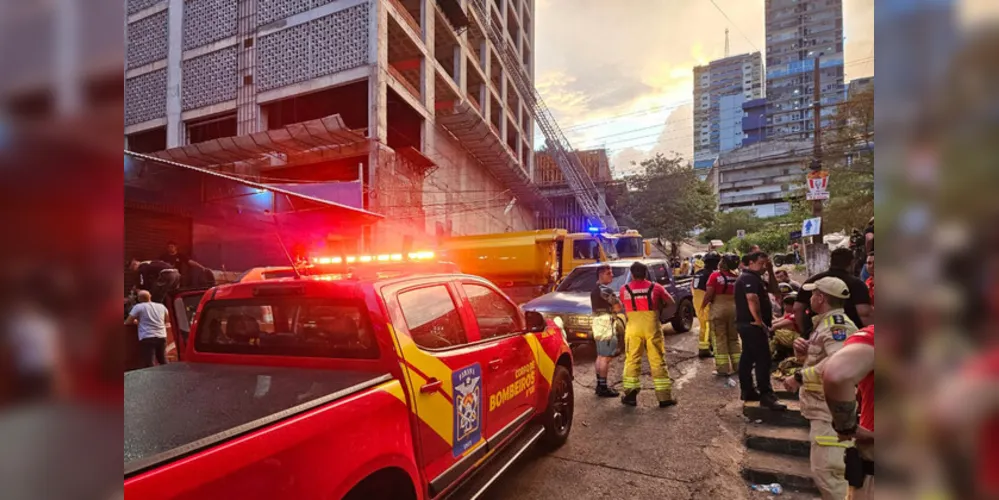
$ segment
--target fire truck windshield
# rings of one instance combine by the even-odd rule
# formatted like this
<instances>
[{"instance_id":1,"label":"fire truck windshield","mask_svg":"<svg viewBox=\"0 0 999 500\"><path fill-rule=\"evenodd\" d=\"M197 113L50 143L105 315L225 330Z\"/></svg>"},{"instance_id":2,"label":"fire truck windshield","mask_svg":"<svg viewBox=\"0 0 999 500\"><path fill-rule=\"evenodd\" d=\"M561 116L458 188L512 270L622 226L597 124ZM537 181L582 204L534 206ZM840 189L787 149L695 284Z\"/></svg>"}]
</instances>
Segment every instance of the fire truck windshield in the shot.
<instances>
[{"instance_id":1,"label":"fire truck windshield","mask_svg":"<svg viewBox=\"0 0 999 500\"><path fill-rule=\"evenodd\" d=\"M377 359L379 351L361 304L299 297L268 297L247 300L220 300L208 302L199 318L195 346L199 352L286 356L323 357L361 359Z\"/></svg>"},{"instance_id":2,"label":"fire truck windshield","mask_svg":"<svg viewBox=\"0 0 999 500\"><path fill-rule=\"evenodd\" d=\"M644 245L641 237L619 237L616 241L616 249L619 257L623 259L636 258L642 258L644 255Z\"/></svg>"}]
</instances>

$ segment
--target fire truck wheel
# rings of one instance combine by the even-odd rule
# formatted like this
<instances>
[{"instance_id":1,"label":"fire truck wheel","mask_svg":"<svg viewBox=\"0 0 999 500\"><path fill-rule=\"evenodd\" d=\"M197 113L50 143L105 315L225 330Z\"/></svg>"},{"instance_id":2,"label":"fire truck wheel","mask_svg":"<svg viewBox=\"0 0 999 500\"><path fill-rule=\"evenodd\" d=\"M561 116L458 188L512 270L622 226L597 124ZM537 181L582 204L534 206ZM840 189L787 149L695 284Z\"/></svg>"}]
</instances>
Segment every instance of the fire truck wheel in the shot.
<instances>
[{"instance_id":1,"label":"fire truck wheel","mask_svg":"<svg viewBox=\"0 0 999 500\"><path fill-rule=\"evenodd\" d=\"M566 367L557 364L552 380L548 408L542 420L545 430L541 439L544 447L549 450L557 449L565 443L571 430L574 411L574 397L572 379L571 375Z\"/></svg>"}]
</instances>

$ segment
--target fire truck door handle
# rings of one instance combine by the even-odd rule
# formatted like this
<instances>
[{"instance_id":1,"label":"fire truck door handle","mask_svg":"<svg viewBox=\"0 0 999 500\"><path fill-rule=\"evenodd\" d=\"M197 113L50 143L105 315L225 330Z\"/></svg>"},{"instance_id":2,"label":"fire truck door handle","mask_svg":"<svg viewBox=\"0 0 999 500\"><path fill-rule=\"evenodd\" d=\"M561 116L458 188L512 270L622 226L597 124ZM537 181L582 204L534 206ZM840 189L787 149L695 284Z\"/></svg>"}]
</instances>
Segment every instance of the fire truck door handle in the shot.
<instances>
[{"instance_id":1,"label":"fire truck door handle","mask_svg":"<svg viewBox=\"0 0 999 500\"><path fill-rule=\"evenodd\" d=\"M420 387L420 392L424 394L428 394L436 391L442 386L442 382L435 378L428 379L426 384L425 384Z\"/></svg>"},{"instance_id":2,"label":"fire truck door handle","mask_svg":"<svg viewBox=\"0 0 999 500\"><path fill-rule=\"evenodd\" d=\"M490 361L489 360L489 365L490 369L495 371L499 369L502 363L502 359L494 359Z\"/></svg>"}]
</instances>

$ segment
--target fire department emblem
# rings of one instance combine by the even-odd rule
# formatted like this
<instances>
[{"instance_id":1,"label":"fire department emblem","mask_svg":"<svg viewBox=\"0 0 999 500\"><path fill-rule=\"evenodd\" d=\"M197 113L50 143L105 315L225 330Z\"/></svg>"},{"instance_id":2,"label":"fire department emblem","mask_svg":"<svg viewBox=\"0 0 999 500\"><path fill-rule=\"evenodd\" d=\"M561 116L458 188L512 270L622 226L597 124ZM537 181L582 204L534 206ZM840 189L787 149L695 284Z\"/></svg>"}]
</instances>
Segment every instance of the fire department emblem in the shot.
<instances>
[{"instance_id":1,"label":"fire department emblem","mask_svg":"<svg viewBox=\"0 0 999 500\"><path fill-rule=\"evenodd\" d=\"M482 379L480 365L476 363L452 373L454 418L453 453L456 458L480 441L481 437L482 409Z\"/></svg>"}]
</instances>

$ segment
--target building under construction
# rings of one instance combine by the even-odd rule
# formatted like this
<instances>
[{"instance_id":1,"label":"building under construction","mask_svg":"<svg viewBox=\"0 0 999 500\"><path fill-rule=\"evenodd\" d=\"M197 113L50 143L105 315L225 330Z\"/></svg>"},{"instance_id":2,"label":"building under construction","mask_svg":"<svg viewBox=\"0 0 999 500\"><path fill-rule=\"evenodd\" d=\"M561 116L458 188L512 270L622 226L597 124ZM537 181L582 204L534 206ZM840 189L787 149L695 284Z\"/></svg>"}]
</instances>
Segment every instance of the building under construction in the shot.
<instances>
[{"instance_id":1,"label":"building under construction","mask_svg":"<svg viewBox=\"0 0 999 500\"><path fill-rule=\"evenodd\" d=\"M437 235L494 232L535 228L537 213L546 213L551 205L533 181L533 109L534 1L525 0L128 0L126 24L125 149L157 158L299 192L325 190L324 198L385 217L383 221L360 232L357 239L367 246L392 247L408 236L418 243ZM143 203L140 211L126 205L126 220L138 226L151 217L181 218L185 215Z\"/></svg>"},{"instance_id":2,"label":"building under construction","mask_svg":"<svg viewBox=\"0 0 999 500\"><path fill-rule=\"evenodd\" d=\"M585 232L591 223L587 221L587 215L578 202L573 191L552 155L545 151L538 151L535 156L534 180L552 204L552 213L538 217L538 228L563 228L573 232ZM609 205L613 205L617 185L613 179L606 149L596 149L594 150L574 151L583 169L593 181L598 199L602 199Z\"/></svg>"}]
</instances>

